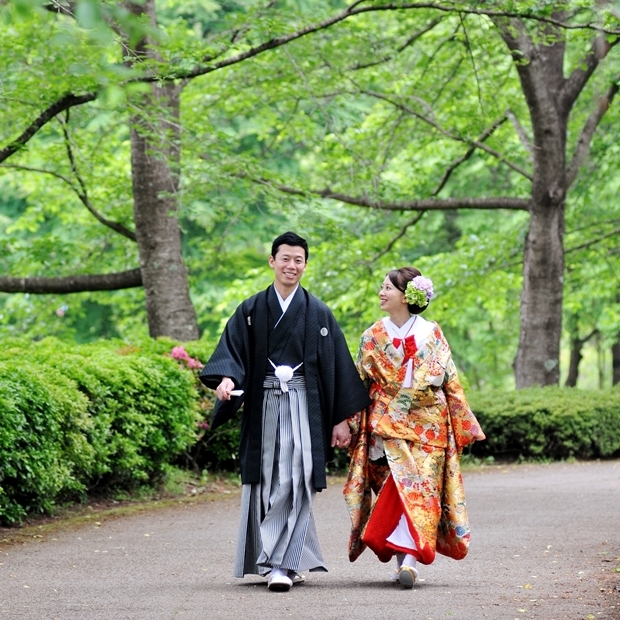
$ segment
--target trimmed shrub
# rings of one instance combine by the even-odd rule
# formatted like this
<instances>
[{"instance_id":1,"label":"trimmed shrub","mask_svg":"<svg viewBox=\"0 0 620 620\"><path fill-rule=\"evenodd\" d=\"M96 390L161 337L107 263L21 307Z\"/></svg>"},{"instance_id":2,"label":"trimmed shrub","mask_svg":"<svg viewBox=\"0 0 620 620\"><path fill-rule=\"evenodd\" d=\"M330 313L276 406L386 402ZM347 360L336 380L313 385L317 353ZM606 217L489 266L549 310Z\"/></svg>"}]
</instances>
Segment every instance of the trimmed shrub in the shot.
<instances>
[{"instance_id":1,"label":"trimmed shrub","mask_svg":"<svg viewBox=\"0 0 620 620\"><path fill-rule=\"evenodd\" d=\"M39 367L27 361L16 368L5 362L0 365L0 519L9 522L20 521L28 512L49 510L55 499L65 494L78 494L85 490L85 479L95 459L95 451L85 437L92 429L92 423L87 413L87 398L79 393L74 383L52 368L41 374Z\"/></svg>"},{"instance_id":2,"label":"trimmed shrub","mask_svg":"<svg viewBox=\"0 0 620 620\"><path fill-rule=\"evenodd\" d=\"M538 387L509 392L477 392L469 395L470 404L487 437L486 441L475 443L472 448L473 455L515 458L531 458L564 459L572 457L584 459L620 457L620 388L594 392L574 388Z\"/></svg>"},{"instance_id":3,"label":"trimmed shrub","mask_svg":"<svg viewBox=\"0 0 620 620\"><path fill-rule=\"evenodd\" d=\"M118 342L104 342L91 345L71 346L53 339L47 339L38 343L10 343L0 354L0 521L17 522L28 512L49 510L56 501L107 488L132 488L161 479L168 465L195 443L200 399L194 372L168 355L156 353L152 344L147 351Z\"/></svg>"},{"instance_id":4,"label":"trimmed shrub","mask_svg":"<svg viewBox=\"0 0 620 620\"><path fill-rule=\"evenodd\" d=\"M197 377L200 365L196 358L207 360L211 346L202 342L182 346L168 339L148 340L138 346L116 341L77 346L50 339L35 343L17 340L4 341L0 351L0 523L18 523L29 513L50 511L57 502L79 500L89 494L132 489L161 482L170 464L182 464L200 473L203 469L237 471L241 415L215 431L210 430L208 419L215 401L214 391L204 389ZM501 458L589 459L620 456L620 388L594 392L568 388L536 388L509 392L470 392L469 401L488 439L474 444L470 451L474 456ZM347 450L337 450L329 471L341 471L349 465Z\"/></svg>"},{"instance_id":5,"label":"trimmed shrub","mask_svg":"<svg viewBox=\"0 0 620 620\"><path fill-rule=\"evenodd\" d=\"M212 471L238 472L240 468L238 456L241 433L241 426L242 410L239 410L231 421L212 431L207 421L200 422L201 431L194 446L185 453L183 465L187 468L193 469L197 473ZM203 401L207 405L213 406L215 397L210 395L215 393L211 391ZM209 410L205 411L208 417Z\"/></svg>"}]
</instances>

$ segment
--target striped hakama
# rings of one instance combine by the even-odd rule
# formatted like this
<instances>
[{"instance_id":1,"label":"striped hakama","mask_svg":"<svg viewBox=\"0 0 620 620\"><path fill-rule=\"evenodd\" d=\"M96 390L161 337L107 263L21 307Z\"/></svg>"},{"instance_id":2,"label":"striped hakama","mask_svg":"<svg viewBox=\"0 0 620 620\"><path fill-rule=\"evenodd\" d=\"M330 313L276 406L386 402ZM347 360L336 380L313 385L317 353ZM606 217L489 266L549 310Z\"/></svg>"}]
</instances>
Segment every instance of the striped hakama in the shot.
<instances>
[{"instance_id":1,"label":"striped hakama","mask_svg":"<svg viewBox=\"0 0 620 620\"><path fill-rule=\"evenodd\" d=\"M311 506L315 493L312 480L312 456L305 380L303 376L294 376L288 383L288 392L282 392L277 377L269 375L264 381L261 482L257 484L244 484L242 489L241 510L238 545L234 573L234 577L242 577L246 574L266 575L274 567L296 571L326 571L320 548Z\"/></svg>"}]
</instances>

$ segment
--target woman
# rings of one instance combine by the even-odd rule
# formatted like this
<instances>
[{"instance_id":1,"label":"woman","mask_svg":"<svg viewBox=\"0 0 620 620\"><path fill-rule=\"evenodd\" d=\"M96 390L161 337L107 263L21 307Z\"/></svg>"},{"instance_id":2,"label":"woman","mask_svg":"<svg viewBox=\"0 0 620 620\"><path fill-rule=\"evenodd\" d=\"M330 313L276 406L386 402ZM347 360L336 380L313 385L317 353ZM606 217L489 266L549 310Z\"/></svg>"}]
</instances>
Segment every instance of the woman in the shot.
<instances>
[{"instance_id":1,"label":"woman","mask_svg":"<svg viewBox=\"0 0 620 620\"><path fill-rule=\"evenodd\" d=\"M369 407L349 420L352 434L351 463L344 492L352 521L352 529L349 545L349 558L353 562L368 545L383 563L397 557L396 580L406 588L412 588L418 575L417 562L428 565L434 561L436 551L455 559L462 559L467 554L469 531L459 460L463 447L485 437L467 404L448 345L438 324L425 320L420 316L434 295L432 283L415 268L405 267L388 272L379 293L381 310L389 314L363 333L357 358L359 374L367 385L373 402Z\"/></svg>"}]
</instances>

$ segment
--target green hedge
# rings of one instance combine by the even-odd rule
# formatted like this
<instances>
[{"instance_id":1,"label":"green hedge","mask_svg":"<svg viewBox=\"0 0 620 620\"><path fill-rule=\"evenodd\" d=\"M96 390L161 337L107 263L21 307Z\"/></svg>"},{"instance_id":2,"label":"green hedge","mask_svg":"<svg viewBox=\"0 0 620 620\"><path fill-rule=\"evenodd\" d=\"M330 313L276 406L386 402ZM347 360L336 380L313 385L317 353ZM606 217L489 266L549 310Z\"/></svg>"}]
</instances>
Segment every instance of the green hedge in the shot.
<instances>
[{"instance_id":1,"label":"green hedge","mask_svg":"<svg viewBox=\"0 0 620 620\"><path fill-rule=\"evenodd\" d=\"M174 343L170 341L151 341L138 348L117 341L78 346L48 339L37 343L15 341L3 344L0 354L0 521L7 523L19 522L26 514L37 511L48 511L58 501L77 498L93 491L112 488L130 489L160 479L167 466L195 444L200 418L200 393L197 389L196 372L169 355Z\"/></svg>"},{"instance_id":2,"label":"green hedge","mask_svg":"<svg viewBox=\"0 0 620 620\"><path fill-rule=\"evenodd\" d=\"M15 340L0 342L0 523L18 523L29 513L50 511L58 502L79 500L91 494L150 485L162 480L170 464L179 464L200 472L207 470L238 470L239 419L211 432L208 421L215 394L201 387L191 357L206 360L211 350L205 342L186 344L187 351L177 347L177 360L170 355L179 344L166 339L148 340L138 346L112 341L79 346L48 339L36 343ZM469 401L487 436L487 441L475 443L469 452L475 456L516 459L608 458L620 456L620 389L593 392L567 388L538 388L508 392L470 392ZM337 472L347 467L348 453L340 450L328 469Z\"/></svg>"},{"instance_id":3,"label":"green hedge","mask_svg":"<svg viewBox=\"0 0 620 620\"><path fill-rule=\"evenodd\" d=\"M487 437L486 441L474 443L472 453L479 456L492 456L496 458L542 458L557 460L573 457L581 459L620 457L620 388L598 391L581 390L574 388L541 387L508 392L477 392L469 394L469 402Z\"/></svg>"}]
</instances>

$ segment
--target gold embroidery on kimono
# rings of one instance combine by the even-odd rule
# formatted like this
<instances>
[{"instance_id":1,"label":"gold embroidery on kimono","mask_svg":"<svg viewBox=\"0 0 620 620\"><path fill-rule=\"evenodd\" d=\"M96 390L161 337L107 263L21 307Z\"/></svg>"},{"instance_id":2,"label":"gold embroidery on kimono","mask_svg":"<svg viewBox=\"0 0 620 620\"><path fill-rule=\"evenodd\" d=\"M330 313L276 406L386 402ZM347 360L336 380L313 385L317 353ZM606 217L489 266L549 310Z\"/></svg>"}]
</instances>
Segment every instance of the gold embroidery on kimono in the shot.
<instances>
[{"instance_id":1,"label":"gold embroidery on kimono","mask_svg":"<svg viewBox=\"0 0 620 620\"><path fill-rule=\"evenodd\" d=\"M371 516L382 494L400 506L393 506L395 516L404 513L417 548L416 556L423 564L431 564L437 552L455 559L462 559L467 553L470 535L459 458L463 447L485 437L468 405L453 362L449 346L436 322L430 335L420 343L413 359L413 377L410 388L403 387L406 369L401 351L395 347L382 321L378 321L362 335L356 363L361 377L367 382L373 403L350 422L354 431L359 429L356 444L350 449L351 463L344 492L352 523L348 557L353 562L369 544L384 563L399 549L378 551L364 535ZM369 461L369 446L381 437L388 466Z\"/></svg>"}]
</instances>

